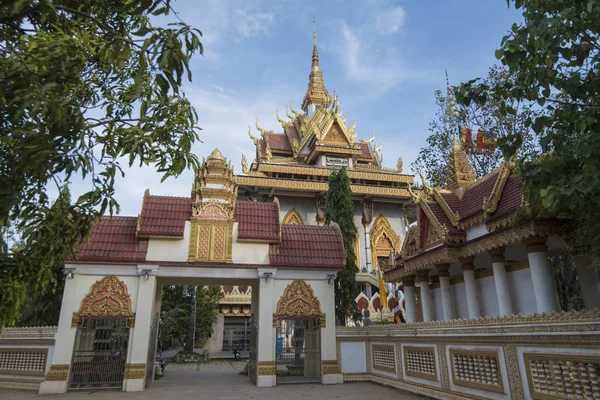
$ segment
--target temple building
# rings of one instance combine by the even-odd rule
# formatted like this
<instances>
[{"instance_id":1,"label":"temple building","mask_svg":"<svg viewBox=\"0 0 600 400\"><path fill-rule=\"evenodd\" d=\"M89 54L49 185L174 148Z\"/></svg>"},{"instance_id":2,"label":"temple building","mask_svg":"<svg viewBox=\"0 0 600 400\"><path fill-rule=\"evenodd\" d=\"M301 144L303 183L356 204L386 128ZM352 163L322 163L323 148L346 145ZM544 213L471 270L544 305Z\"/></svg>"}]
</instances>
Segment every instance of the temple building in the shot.
<instances>
[{"instance_id":1,"label":"temple building","mask_svg":"<svg viewBox=\"0 0 600 400\"><path fill-rule=\"evenodd\" d=\"M430 187L423 176L423 190L415 191L409 188L411 196L416 204L417 224L411 227L393 264L385 273L386 281L402 283L407 322L446 320L492 316L526 315L560 311L556 285L549 255L568 252L569 221L562 219L533 219L520 189L521 177L516 173L514 160L503 162L500 167L478 179L462 147L454 136L448 160L446 187ZM574 258L586 309L600 307L598 274L590 267L591 259L585 256L578 256ZM449 105L454 108L453 91L448 87ZM452 117L455 113L451 108L448 113Z\"/></svg>"},{"instance_id":2,"label":"temple building","mask_svg":"<svg viewBox=\"0 0 600 400\"><path fill-rule=\"evenodd\" d=\"M408 219L414 219L411 208L406 205L411 202L409 188L414 182L414 176L402 173L402 158L394 169L383 167L382 145L374 146L375 134L368 140L357 139L356 123L348 124L337 94L331 95L325 85L323 73L320 65L315 31L311 68L307 90L299 110L294 109L291 101L285 110L285 117L281 117L278 110L275 116L281 125L281 131L275 132L261 128L257 120L255 124L257 131L256 136L249 130L248 134L255 146L255 159L250 164L244 155L242 159L242 175L235 176L240 198L267 201L278 198L280 210L279 219L282 224L323 225L325 218L325 195L328 188L327 179L333 169L346 168L351 181L352 197L355 207L355 225L359 228L355 244L359 270L357 277L362 293L357 300L362 309L379 310L378 282L377 277L379 265L388 263L392 252L398 252L408 226Z\"/></svg>"}]
</instances>

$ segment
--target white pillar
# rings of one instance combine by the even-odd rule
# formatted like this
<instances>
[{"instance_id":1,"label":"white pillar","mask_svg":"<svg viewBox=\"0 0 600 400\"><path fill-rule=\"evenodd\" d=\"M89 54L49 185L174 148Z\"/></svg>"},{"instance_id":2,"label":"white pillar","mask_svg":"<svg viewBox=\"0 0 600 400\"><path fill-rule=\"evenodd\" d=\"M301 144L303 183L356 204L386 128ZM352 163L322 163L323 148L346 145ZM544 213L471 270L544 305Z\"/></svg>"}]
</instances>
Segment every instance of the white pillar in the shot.
<instances>
[{"instance_id":1,"label":"white pillar","mask_svg":"<svg viewBox=\"0 0 600 400\"><path fill-rule=\"evenodd\" d=\"M574 256L574 260L578 275L578 279L582 292L583 301L586 309L590 309L600 308L600 280L599 271L594 268L591 264L591 257L584 255Z\"/></svg>"},{"instance_id":2,"label":"white pillar","mask_svg":"<svg viewBox=\"0 0 600 400\"><path fill-rule=\"evenodd\" d=\"M423 322L433 321L434 319L433 307L430 288L429 285L429 277L428 279L429 270L424 271L420 271L419 275L421 299L423 314Z\"/></svg>"},{"instance_id":3,"label":"white pillar","mask_svg":"<svg viewBox=\"0 0 600 400\"><path fill-rule=\"evenodd\" d=\"M504 247L493 251L491 254L494 281L499 309L499 316L513 315L513 311L511 302L509 286L504 257Z\"/></svg>"},{"instance_id":4,"label":"white pillar","mask_svg":"<svg viewBox=\"0 0 600 400\"><path fill-rule=\"evenodd\" d=\"M405 307L406 315L406 319L407 323L415 323L417 320L416 297L415 288L415 275L404 278L402 282L403 286Z\"/></svg>"},{"instance_id":5,"label":"white pillar","mask_svg":"<svg viewBox=\"0 0 600 400\"><path fill-rule=\"evenodd\" d=\"M538 240L526 243L534 294L536 301L538 313L556 312L560 310L555 282L550 261L548 258L547 248L543 240Z\"/></svg>"},{"instance_id":6,"label":"white pillar","mask_svg":"<svg viewBox=\"0 0 600 400\"><path fill-rule=\"evenodd\" d=\"M477 293L474 270L473 259L467 259L462 261L462 266L466 296L467 303L468 313L469 318L479 318L481 315L480 307L478 298Z\"/></svg>"},{"instance_id":7,"label":"white pillar","mask_svg":"<svg viewBox=\"0 0 600 400\"><path fill-rule=\"evenodd\" d=\"M67 389L69 372L73 351L76 332L76 327L72 327L72 323L73 313L77 311L82 299L77 296L77 284L81 285L81 276L76 274L73 278L65 280L65 283L58 326L55 336L55 345L50 370L46 376L44 381L40 384L39 394L53 394L66 393Z\"/></svg>"},{"instance_id":8,"label":"white pillar","mask_svg":"<svg viewBox=\"0 0 600 400\"><path fill-rule=\"evenodd\" d=\"M130 339L129 343L130 349L127 364L124 382L124 391L143 391L145 388L145 373L148 356L148 350L150 343L150 331L154 315L153 312L157 284L155 275L148 275L147 281L143 275L139 277L138 293L135 312L135 324L134 328L130 330ZM155 360L152 360L153 365Z\"/></svg>"},{"instance_id":9,"label":"white pillar","mask_svg":"<svg viewBox=\"0 0 600 400\"><path fill-rule=\"evenodd\" d=\"M367 271L369 272L377 266L373 265L372 266L371 257L370 238L370 223L364 223L363 225L364 229L364 233L365 257L365 265L367 265Z\"/></svg>"},{"instance_id":10,"label":"white pillar","mask_svg":"<svg viewBox=\"0 0 600 400\"><path fill-rule=\"evenodd\" d=\"M454 319L454 315L452 298L452 294L450 286L449 273L449 264L441 264L436 266L440 282L440 288L442 304L443 314L444 320L449 320Z\"/></svg>"},{"instance_id":11,"label":"white pillar","mask_svg":"<svg viewBox=\"0 0 600 400\"><path fill-rule=\"evenodd\" d=\"M275 346L276 348L275 327L273 322L274 304L275 300L274 295L275 280L270 278L268 283L265 278L259 279L258 302L259 315L258 316L258 334L257 341L258 345L257 360L257 368L258 374L256 384L259 387L270 387L276 385L276 373Z\"/></svg>"}]
</instances>

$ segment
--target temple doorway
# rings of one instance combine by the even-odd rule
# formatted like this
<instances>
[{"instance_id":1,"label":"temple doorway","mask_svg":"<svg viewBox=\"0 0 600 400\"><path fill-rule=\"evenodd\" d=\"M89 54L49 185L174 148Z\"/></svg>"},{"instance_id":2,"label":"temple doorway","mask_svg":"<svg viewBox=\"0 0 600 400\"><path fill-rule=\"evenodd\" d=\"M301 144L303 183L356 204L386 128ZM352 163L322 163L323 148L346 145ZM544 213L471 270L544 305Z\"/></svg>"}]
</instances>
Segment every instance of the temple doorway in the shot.
<instances>
[{"instance_id":1,"label":"temple doorway","mask_svg":"<svg viewBox=\"0 0 600 400\"><path fill-rule=\"evenodd\" d=\"M276 383L316 383L321 382L321 331L319 325L319 319L313 318L309 319L280 319L277 321L276 334Z\"/></svg>"}]
</instances>

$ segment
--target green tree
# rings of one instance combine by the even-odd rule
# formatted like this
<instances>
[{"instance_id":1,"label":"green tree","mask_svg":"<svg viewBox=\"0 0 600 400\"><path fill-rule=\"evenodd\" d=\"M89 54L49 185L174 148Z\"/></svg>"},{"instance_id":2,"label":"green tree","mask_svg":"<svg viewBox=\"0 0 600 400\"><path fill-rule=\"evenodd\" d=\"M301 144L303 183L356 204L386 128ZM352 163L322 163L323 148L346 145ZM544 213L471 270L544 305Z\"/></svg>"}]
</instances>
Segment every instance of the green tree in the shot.
<instances>
[{"instance_id":1,"label":"green tree","mask_svg":"<svg viewBox=\"0 0 600 400\"><path fill-rule=\"evenodd\" d=\"M575 221L576 231L573 237L575 247L591 252L596 266L600 265L600 244L597 240L600 229L600 4L593 0L562 1L558 0L510 0L506 2L523 11L524 23L514 24L509 34L502 39L501 48L496 51L496 56L515 77L514 84L506 90L508 95L518 100L537 103L539 111L525 123L539 135L539 143L544 155L535 160L526 160L520 165L527 200L536 216L568 216ZM459 100L464 104L496 101L496 96L489 96L483 87L474 80L461 86ZM501 141L503 151L508 155L514 153L524 139L518 131ZM497 111L502 115L514 116L517 111L507 105Z\"/></svg>"},{"instance_id":2,"label":"green tree","mask_svg":"<svg viewBox=\"0 0 600 400\"><path fill-rule=\"evenodd\" d=\"M170 0L137 0L119 1L97 0L21 0L0 2L0 226L17 228L23 243L19 252L0 251L0 328L15 322L29 292L43 291L53 280L53 272L65 257L72 257L78 244L87 236L98 216L119 211L115 197L115 178L124 175L121 165L153 165L165 178L178 175L190 166L198 167L198 159L190 153L193 143L198 140L197 115L181 89L183 79L191 79L189 65L190 57L203 51L199 38L200 32L181 22L162 27L151 25L152 17L172 13ZM90 190L59 211L51 208L49 194L52 184L60 188L68 179L83 178ZM9 247L3 240L2 249Z\"/></svg>"},{"instance_id":3,"label":"green tree","mask_svg":"<svg viewBox=\"0 0 600 400\"><path fill-rule=\"evenodd\" d=\"M480 129L499 138L504 138L516 133L522 134L524 141L521 150L521 156L530 158L536 156L537 149L531 129L524 124L533 114L532 108L529 102L515 100L507 95L506 88L513 84L514 78L506 69L499 66L494 66L489 69L488 77L476 83L483 87L489 98L496 99L481 104L472 102L459 109L458 124L476 130ZM446 172L449 153L454 134L458 136L457 127L453 128L446 113L448 99L438 89L435 93L436 112L429 126L430 135L427 139L427 146L421 149L415 162L411 164L411 169L416 173L422 171L429 183L439 187L446 187ZM498 167L503 158L500 148L482 153L476 153L476 134L473 140L467 147L467 156L478 178ZM508 105L516 110L516 115L502 115L497 110Z\"/></svg>"},{"instance_id":4,"label":"green tree","mask_svg":"<svg viewBox=\"0 0 600 400\"><path fill-rule=\"evenodd\" d=\"M164 342L177 342L181 345L186 346L186 351L192 351L193 347L202 348L212 333L212 326L216 322L218 305L223 296L221 286L196 286L174 285L164 285L161 306L161 318L163 329ZM194 305L195 298L195 314L193 311Z\"/></svg>"},{"instance_id":5,"label":"green tree","mask_svg":"<svg viewBox=\"0 0 600 400\"><path fill-rule=\"evenodd\" d=\"M354 223L354 207L351 198L350 180L345 169L343 168L338 171L333 171L329 178L325 212L325 224L337 223L341 231L345 253L345 268L337 273L335 285L335 306L337 323L344 325L348 319L356 321L360 320L361 314L355 299L360 294L356 279L357 264L353 246L357 233L357 229Z\"/></svg>"}]
</instances>

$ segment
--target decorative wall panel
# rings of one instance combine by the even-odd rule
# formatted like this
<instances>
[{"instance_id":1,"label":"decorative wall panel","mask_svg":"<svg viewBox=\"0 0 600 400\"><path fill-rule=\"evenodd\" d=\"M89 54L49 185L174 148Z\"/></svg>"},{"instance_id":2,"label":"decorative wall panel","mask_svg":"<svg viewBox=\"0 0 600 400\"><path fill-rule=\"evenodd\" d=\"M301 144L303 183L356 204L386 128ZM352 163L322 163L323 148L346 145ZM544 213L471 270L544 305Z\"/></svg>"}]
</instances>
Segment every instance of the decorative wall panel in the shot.
<instances>
[{"instance_id":1,"label":"decorative wall panel","mask_svg":"<svg viewBox=\"0 0 600 400\"><path fill-rule=\"evenodd\" d=\"M599 378L600 366L600 356L564 355L532 353L523 354L531 399L600 399L600 382Z\"/></svg>"},{"instance_id":2,"label":"decorative wall panel","mask_svg":"<svg viewBox=\"0 0 600 400\"><path fill-rule=\"evenodd\" d=\"M455 385L464 386L504 393L504 384L500 370L499 355L497 351L478 351L458 349L450 349L450 357L452 373L452 381Z\"/></svg>"},{"instance_id":3,"label":"decorative wall panel","mask_svg":"<svg viewBox=\"0 0 600 400\"><path fill-rule=\"evenodd\" d=\"M435 355L435 347L421 347L403 346L404 360L404 370L406 375L409 376L438 381L436 360Z\"/></svg>"},{"instance_id":4,"label":"decorative wall panel","mask_svg":"<svg viewBox=\"0 0 600 400\"><path fill-rule=\"evenodd\" d=\"M372 354L373 369L377 369L396 373L396 367L394 353L394 345L373 345Z\"/></svg>"}]
</instances>

